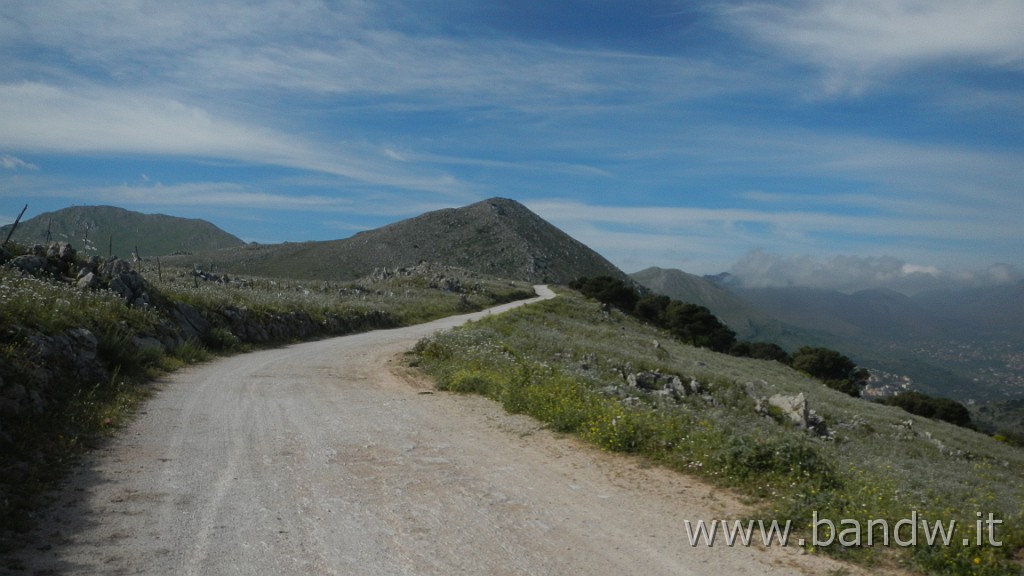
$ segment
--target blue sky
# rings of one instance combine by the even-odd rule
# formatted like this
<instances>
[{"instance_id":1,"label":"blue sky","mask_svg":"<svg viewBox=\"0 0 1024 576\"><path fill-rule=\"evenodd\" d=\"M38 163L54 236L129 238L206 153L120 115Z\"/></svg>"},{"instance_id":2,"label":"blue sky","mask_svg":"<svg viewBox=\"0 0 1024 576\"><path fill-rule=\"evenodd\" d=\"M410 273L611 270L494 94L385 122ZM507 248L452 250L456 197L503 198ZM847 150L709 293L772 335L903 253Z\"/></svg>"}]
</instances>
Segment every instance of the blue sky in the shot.
<instances>
[{"instance_id":1,"label":"blue sky","mask_svg":"<svg viewBox=\"0 0 1024 576\"><path fill-rule=\"evenodd\" d=\"M437 208L461 206L493 196L513 197L631 272L654 264L702 274L731 270L753 276L773 262L775 276L797 268L823 273L859 262L866 274L961 273L1007 262L1012 278L1024 264L1024 3L1017 0L684 1L480 0L418 1L78 1L11 0L0 5L0 221L10 222L26 202L31 215L71 205L111 204L142 211L204 218L249 241L269 242L335 239Z\"/></svg>"}]
</instances>

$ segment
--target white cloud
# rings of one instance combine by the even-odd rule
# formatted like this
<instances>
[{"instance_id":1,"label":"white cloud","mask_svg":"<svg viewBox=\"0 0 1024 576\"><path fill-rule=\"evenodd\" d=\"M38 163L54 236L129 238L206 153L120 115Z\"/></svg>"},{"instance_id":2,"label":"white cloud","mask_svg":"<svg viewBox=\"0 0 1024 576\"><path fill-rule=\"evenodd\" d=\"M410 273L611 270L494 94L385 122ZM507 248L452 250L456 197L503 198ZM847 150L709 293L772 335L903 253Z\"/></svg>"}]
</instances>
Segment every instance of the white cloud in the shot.
<instances>
[{"instance_id":1,"label":"white cloud","mask_svg":"<svg viewBox=\"0 0 1024 576\"><path fill-rule=\"evenodd\" d=\"M852 292L865 289L886 288L908 293L941 288L1002 284L1024 279L1022 271L1010 265L995 265L979 272L943 270L936 266L910 263L891 256L869 257L842 255L824 259L803 255L786 257L762 251L751 251L730 269L736 282L746 287L756 288L798 286Z\"/></svg>"},{"instance_id":2,"label":"white cloud","mask_svg":"<svg viewBox=\"0 0 1024 576\"><path fill-rule=\"evenodd\" d=\"M1016 0L865 0L857 2L798 0L784 3L749 1L735 2L721 12L729 24L767 44L781 48L790 58L810 63L825 74L827 90L834 92L861 91L878 78L908 67L943 61L971 61L984 66L1024 70L1024 4Z\"/></svg>"},{"instance_id":3,"label":"white cloud","mask_svg":"<svg viewBox=\"0 0 1024 576\"><path fill-rule=\"evenodd\" d=\"M935 266L928 266L908 263L904 263L901 269L901 273L905 275L920 274L925 274L938 277L941 271Z\"/></svg>"},{"instance_id":4,"label":"white cloud","mask_svg":"<svg viewBox=\"0 0 1024 576\"><path fill-rule=\"evenodd\" d=\"M386 95L400 98L376 106L457 107L499 102L510 109L561 106L566 95L645 93L649 99L665 100L668 85L674 98L732 89L742 83L722 81L737 74L699 59L692 61L610 51L572 51L541 43L528 43L499 38L449 37L398 30L390 10L412 11L416 8L355 0L327 3L310 0L282 2L165 2L142 0L129 4L113 1L48 5L41 2L26 6L8 20L0 17L0 47L18 48L20 42L67 53L71 58L112 77L162 87L173 85L178 92L210 92L266 91L271 99L281 92L344 96ZM572 107L580 109L584 104L574 100ZM71 69L60 74L75 75Z\"/></svg>"},{"instance_id":5,"label":"white cloud","mask_svg":"<svg viewBox=\"0 0 1024 576\"><path fill-rule=\"evenodd\" d=\"M352 205L348 199L334 196L298 195L266 192L250 189L240 184L217 182L195 182L191 183L168 185L122 186L81 190L79 194L92 200L124 205L203 207L230 208L252 210L325 211L344 211Z\"/></svg>"},{"instance_id":6,"label":"white cloud","mask_svg":"<svg viewBox=\"0 0 1024 576\"><path fill-rule=\"evenodd\" d=\"M34 165L14 156L4 154L0 156L0 166L7 170L17 171L18 170L30 170L34 171L38 170L38 166Z\"/></svg>"},{"instance_id":7,"label":"white cloud","mask_svg":"<svg viewBox=\"0 0 1024 576\"><path fill-rule=\"evenodd\" d=\"M952 218L908 218L904 215L880 214L871 215L849 214L801 209L792 210L744 208L693 208L673 206L625 206L591 205L572 201L545 200L526 202L537 213L565 222L587 222L601 225L663 232L706 231L716 230L721 234L745 235L752 246L786 234L798 238L819 234L841 234L874 236L917 237L940 239L1003 239L1019 230L1011 221L994 223L990 220L969 220Z\"/></svg>"},{"instance_id":8,"label":"white cloud","mask_svg":"<svg viewBox=\"0 0 1024 576\"><path fill-rule=\"evenodd\" d=\"M94 153L155 154L226 159L255 164L267 164L318 171L370 184L447 193L458 192L463 186L449 175L403 166L391 160L372 146L347 144L343 142L317 143L266 128L217 116L202 108L185 104L176 100L116 89L86 87L72 91L47 84L24 82L15 84L0 84L0 147L51 153Z\"/></svg>"},{"instance_id":9,"label":"white cloud","mask_svg":"<svg viewBox=\"0 0 1024 576\"><path fill-rule=\"evenodd\" d=\"M994 217L983 212L957 215L955 210L937 214L865 213L861 210L848 214L814 209L813 205L800 208L772 206L745 208L691 208L665 205L640 207L596 205L567 200L525 201L529 208L622 266L632 269L649 266L680 267L691 273L717 273L732 265L738 256L757 246L773 252L808 254L807 259L841 258L843 252L877 253L882 250L899 252L900 257L869 261L870 266L855 262L851 270L871 269L874 273L918 278L935 272L930 266L937 264L960 267L977 264L977 246L998 246L1019 237L1019 226L1014 215ZM772 267L773 274L804 282L813 275L814 266L783 262ZM861 276L843 280L844 285L858 285ZM907 257L926 264L911 263L904 269ZM1001 253L992 253L992 258L1012 258Z\"/></svg>"}]
</instances>

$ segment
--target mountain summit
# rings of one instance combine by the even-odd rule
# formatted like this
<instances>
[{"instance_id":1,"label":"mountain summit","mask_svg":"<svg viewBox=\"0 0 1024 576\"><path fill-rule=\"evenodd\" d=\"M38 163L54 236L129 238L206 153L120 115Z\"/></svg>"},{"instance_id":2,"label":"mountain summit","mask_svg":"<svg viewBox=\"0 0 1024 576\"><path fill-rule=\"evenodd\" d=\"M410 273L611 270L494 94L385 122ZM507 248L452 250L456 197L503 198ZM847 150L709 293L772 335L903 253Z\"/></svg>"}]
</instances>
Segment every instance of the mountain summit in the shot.
<instances>
[{"instance_id":1,"label":"mountain summit","mask_svg":"<svg viewBox=\"0 0 1024 576\"><path fill-rule=\"evenodd\" d=\"M371 274L375 269L409 267L426 262L458 267L488 275L527 282L566 283L580 276L609 275L626 280L626 275L604 258L514 200L493 198L464 207L438 210L339 240L254 246L209 252L184 259L182 263L197 264L226 272L302 279L351 280Z\"/></svg>"}]
</instances>

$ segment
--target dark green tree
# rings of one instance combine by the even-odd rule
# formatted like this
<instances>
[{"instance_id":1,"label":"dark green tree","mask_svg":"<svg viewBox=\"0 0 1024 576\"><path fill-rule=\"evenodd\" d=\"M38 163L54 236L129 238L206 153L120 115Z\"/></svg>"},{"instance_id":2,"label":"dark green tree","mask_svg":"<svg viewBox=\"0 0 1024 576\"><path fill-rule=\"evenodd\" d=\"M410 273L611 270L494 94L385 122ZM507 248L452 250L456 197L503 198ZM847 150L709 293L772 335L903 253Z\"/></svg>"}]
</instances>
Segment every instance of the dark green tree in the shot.
<instances>
[{"instance_id":1,"label":"dark green tree","mask_svg":"<svg viewBox=\"0 0 1024 576\"><path fill-rule=\"evenodd\" d=\"M792 362L792 358L783 348L776 344L767 342L750 342L742 341L734 344L729 351L729 355L776 361L788 365Z\"/></svg>"},{"instance_id":2,"label":"dark green tree","mask_svg":"<svg viewBox=\"0 0 1024 576\"><path fill-rule=\"evenodd\" d=\"M580 291L585 296L615 307L629 314L633 313L639 298L637 291L622 280L608 276L601 276L597 277L582 277L569 283L570 288Z\"/></svg>"},{"instance_id":3,"label":"dark green tree","mask_svg":"<svg viewBox=\"0 0 1024 576\"><path fill-rule=\"evenodd\" d=\"M667 296L661 295L648 295L640 298L636 304L635 311L636 316L657 326L662 327L666 327L666 311L672 300Z\"/></svg>"},{"instance_id":4,"label":"dark green tree","mask_svg":"<svg viewBox=\"0 0 1024 576\"><path fill-rule=\"evenodd\" d=\"M792 367L811 376L821 380L840 380L850 378L856 368L856 364L849 358L837 351L828 348L804 346L794 353L792 359Z\"/></svg>"},{"instance_id":5,"label":"dark green tree","mask_svg":"<svg viewBox=\"0 0 1024 576\"><path fill-rule=\"evenodd\" d=\"M934 397L917 391L906 391L886 399L883 403L899 407L910 413L929 418L945 421L963 427L974 428L968 409L958 402L945 398Z\"/></svg>"},{"instance_id":6,"label":"dark green tree","mask_svg":"<svg viewBox=\"0 0 1024 576\"><path fill-rule=\"evenodd\" d=\"M849 358L837 351L828 348L804 346L792 355L792 367L822 381L830 387L855 397L859 397L863 387L867 382L869 375L866 370L858 369L855 363Z\"/></svg>"},{"instance_id":7,"label":"dark green tree","mask_svg":"<svg viewBox=\"0 0 1024 576\"><path fill-rule=\"evenodd\" d=\"M666 310L667 327L676 337L695 346L705 347L718 352L727 352L735 342L735 333L721 322L705 307L694 304L677 301L671 301Z\"/></svg>"}]
</instances>

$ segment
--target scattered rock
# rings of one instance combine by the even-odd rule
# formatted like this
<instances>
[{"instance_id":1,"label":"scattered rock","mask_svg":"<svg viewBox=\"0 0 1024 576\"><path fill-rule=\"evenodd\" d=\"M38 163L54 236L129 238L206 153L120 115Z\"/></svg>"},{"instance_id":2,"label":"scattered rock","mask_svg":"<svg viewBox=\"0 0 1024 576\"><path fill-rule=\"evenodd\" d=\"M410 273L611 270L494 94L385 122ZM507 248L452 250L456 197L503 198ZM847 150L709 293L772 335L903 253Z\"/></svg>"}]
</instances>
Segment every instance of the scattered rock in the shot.
<instances>
[{"instance_id":1,"label":"scattered rock","mask_svg":"<svg viewBox=\"0 0 1024 576\"><path fill-rule=\"evenodd\" d=\"M628 386L663 397L670 397L678 400L683 398L689 393L683 384L682 379L678 375L664 374L657 371L644 371L637 373L628 373L625 378Z\"/></svg>"}]
</instances>

